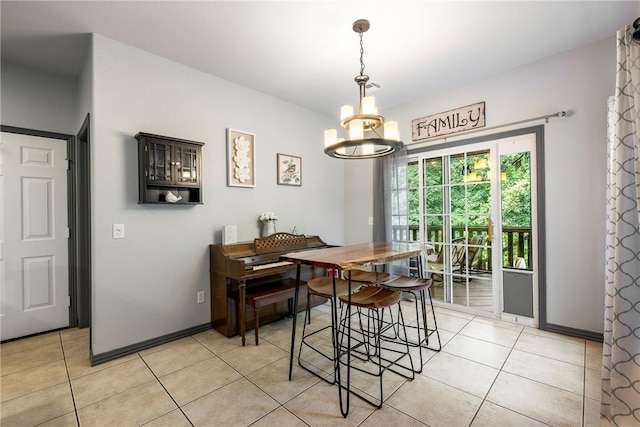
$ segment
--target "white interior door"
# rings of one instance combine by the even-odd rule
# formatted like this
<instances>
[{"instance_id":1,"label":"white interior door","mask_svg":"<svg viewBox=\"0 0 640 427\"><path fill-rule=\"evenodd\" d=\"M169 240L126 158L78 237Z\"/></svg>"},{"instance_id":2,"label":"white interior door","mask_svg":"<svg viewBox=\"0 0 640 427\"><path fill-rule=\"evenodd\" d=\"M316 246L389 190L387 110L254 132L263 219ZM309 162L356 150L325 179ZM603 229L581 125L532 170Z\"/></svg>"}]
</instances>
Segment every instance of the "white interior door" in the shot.
<instances>
[{"instance_id":1,"label":"white interior door","mask_svg":"<svg viewBox=\"0 0 640 427\"><path fill-rule=\"evenodd\" d=\"M0 196L2 217L0 235L0 339L4 340L69 326L68 242L66 141L54 139L2 132L0 144Z\"/></svg>"}]
</instances>

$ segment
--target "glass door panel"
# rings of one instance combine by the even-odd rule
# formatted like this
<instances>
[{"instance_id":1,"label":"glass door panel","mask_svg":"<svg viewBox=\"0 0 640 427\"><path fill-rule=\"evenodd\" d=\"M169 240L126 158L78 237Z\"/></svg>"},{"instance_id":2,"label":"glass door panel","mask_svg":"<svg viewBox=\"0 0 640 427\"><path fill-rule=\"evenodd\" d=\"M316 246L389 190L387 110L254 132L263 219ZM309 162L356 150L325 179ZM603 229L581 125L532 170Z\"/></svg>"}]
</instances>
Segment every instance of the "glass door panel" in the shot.
<instances>
[{"instance_id":1,"label":"glass door panel","mask_svg":"<svg viewBox=\"0 0 640 427\"><path fill-rule=\"evenodd\" d=\"M425 152L416 162L420 184L414 191L414 198L419 196L419 200L413 203L414 217L419 219L421 241L431 247L426 270L434 281L432 288L434 299L446 304L454 304L478 311L490 312L501 318L515 317L515 321L520 321L522 315L531 319L525 321L535 326L537 319L537 272L536 195L535 134L525 134L515 137Z\"/></svg>"},{"instance_id":2,"label":"glass door panel","mask_svg":"<svg viewBox=\"0 0 640 427\"><path fill-rule=\"evenodd\" d=\"M533 257L531 233L532 228L531 193L531 181L530 151L501 155L501 205L502 227L502 267L531 270L534 261Z\"/></svg>"},{"instance_id":3,"label":"glass door panel","mask_svg":"<svg viewBox=\"0 0 640 427\"><path fill-rule=\"evenodd\" d=\"M424 188L424 212L423 219L426 241L433 249L433 253L428 258L427 269L434 280L434 297L444 302L491 311L493 311L493 279L491 269L491 260L487 226L490 222L492 201L491 193L490 154L488 150L458 153L423 159L422 163Z\"/></svg>"},{"instance_id":4,"label":"glass door panel","mask_svg":"<svg viewBox=\"0 0 640 427\"><path fill-rule=\"evenodd\" d=\"M197 159L197 150L194 148L180 147L176 147L178 162L176 163L178 180L182 183L191 183L195 184L198 182Z\"/></svg>"},{"instance_id":5,"label":"glass door panel","mask_svg":"<svg viewBox=\"0 0 640 427\"><path fill-rule=\"evenodd\" d=\"M171 183L172 179L172 146L168 144L164 144L150 143L149 145L148 180L157 183Z\"/></svg>"},{"instance_id":6,"label":"glass door panel","mask_svg":"<svg viewBox=\"0 0 640 427\"><path fill-rule=\"evenodd\" d=\"M500 269L502 317L527 322L535 326L538 318L537 233L536 229L537 219L537 205L535 151L535 139L529 135L498 143L500 155L500 182L499 186L500 198L498 217L500 222L496 226L496 237L500 237L497 243L501 248L501 258L494 260L495 270Z\"/></svg>"}]
</instances>

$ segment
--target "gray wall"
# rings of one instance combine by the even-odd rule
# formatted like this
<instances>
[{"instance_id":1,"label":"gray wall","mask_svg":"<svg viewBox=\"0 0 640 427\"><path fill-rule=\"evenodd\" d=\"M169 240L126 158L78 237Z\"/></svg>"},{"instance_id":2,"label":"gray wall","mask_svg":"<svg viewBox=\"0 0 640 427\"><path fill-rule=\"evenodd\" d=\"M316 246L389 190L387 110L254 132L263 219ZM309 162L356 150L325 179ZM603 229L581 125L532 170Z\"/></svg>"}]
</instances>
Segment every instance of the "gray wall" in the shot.
<instances>
[{"instance_id":1,"label":"gray wall","mask_svg":"<svg viewBox=\"0 0 640 427\"><path fill-rule=\"evenodd\" d=\"M5 61L1 62L1 101L0 122L4 125L61 133L73 134L77 131L76 118L76 111L78 99L78 87L76 79L48 74Z\"/></svg>"},{"instance_id":2,"label":"gray wall","mask_svg":"<svg viewBox=\"0 0 640 427\"><path fill-rule=\"evenodd\" d=\"M74 133L78 131L84 122L88 113L93 114L93 49L91 41L86 53L87 54L78 80L78 96L76 112L76 125ZM91 39L92 41L93 35L92 34Z\"/></svg>"},{"instance_id":3,"label":"gray wall","mask_svg":"<svg viewBox=\"0 0 640 427\"><path fill-rule=\"evenodd\" d=\"M545 126L545 132L547 259L547 321L554 324L596 332L603 332L605 202L606 186L606 100L614 91L616 66L615 39L611 38L574 50L406 105L381 112L388 118L400 121L402 140L411 142L411 120L480 101L486 101L487 126L493 126L565 110L570 110L570 116L563 119L552 119ZM367 195L361 203L347 196L345 229L347 242L361 241L371 229L360 220L372 210ZM345 184L345 195L368 194L373 190L361 181L347 180ZM372 175L372 163L368 161L366 168L358 167L358 175Z\"/></svg>"},{"instance_id":4,"label":"gray wall","mask_svg":"<svg viewBox=\"0 0 640 427\"><path fill-rule=\"evenodd\" d=\"M92 342L94 355L159 336L209 322L209 244L221 242L221 227L226 224L237 224L239 240L251 240L259 235L258 215L269 209L279 214L278 231L291 231L295 225L301 233L319 235L329 243L344 244L343 163L323 155L323 130L333 125L332 119L94 34L93 56L92 210L93 218L93 319ZM137 204L137 145L133 135L140 131L203 141L203 206L154 206ZM226 187L226 127L256 133L257 186L253 188ZM276 152L302 156L302 188L276 185ZM110 230L115 222L125 224L125 240L112 240ZM196 304L196 291L206 290L207 304Z\"/></svg>"}]
</instances>

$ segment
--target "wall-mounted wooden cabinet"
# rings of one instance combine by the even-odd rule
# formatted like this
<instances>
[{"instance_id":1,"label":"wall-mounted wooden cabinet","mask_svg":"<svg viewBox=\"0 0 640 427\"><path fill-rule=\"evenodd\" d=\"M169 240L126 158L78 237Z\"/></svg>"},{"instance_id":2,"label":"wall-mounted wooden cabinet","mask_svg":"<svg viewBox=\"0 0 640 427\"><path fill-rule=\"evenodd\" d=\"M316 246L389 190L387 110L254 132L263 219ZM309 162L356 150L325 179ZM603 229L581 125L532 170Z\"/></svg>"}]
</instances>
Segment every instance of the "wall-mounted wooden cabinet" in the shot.
<instances>
[{"instance_id":1,"label":"wall-mounted wooden cabinet","mask_svg":"<svg viewBox=\"0 0 640 427\"><path fill-rule=\"evenodd\" d=\"M202 204L201 172L201 148L205 143L139 132L135 137L138 142L139 174L139 203L170 204ZM173 202L171 197L167 198L169 192L181 200Z\"/></svg>"}]
</instances>

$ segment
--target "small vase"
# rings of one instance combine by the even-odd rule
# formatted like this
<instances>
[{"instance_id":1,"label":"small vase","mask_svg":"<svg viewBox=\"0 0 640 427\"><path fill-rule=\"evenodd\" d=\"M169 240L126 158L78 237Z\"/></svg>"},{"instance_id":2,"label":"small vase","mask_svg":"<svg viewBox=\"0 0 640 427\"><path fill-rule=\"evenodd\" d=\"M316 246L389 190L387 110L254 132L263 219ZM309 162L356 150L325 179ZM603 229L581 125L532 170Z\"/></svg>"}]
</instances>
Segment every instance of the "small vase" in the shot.
<instances>
[{"instance_id":1,"label":"small vase","mask_svg":"<svg viewBox=\"0 0 640 427\"><path fill-rule=\"evenodd\" d=\"M265 237L273 234L276 233L276 221L274 220L263 221L261 237Z\"/></svg>"}]
</instances>

